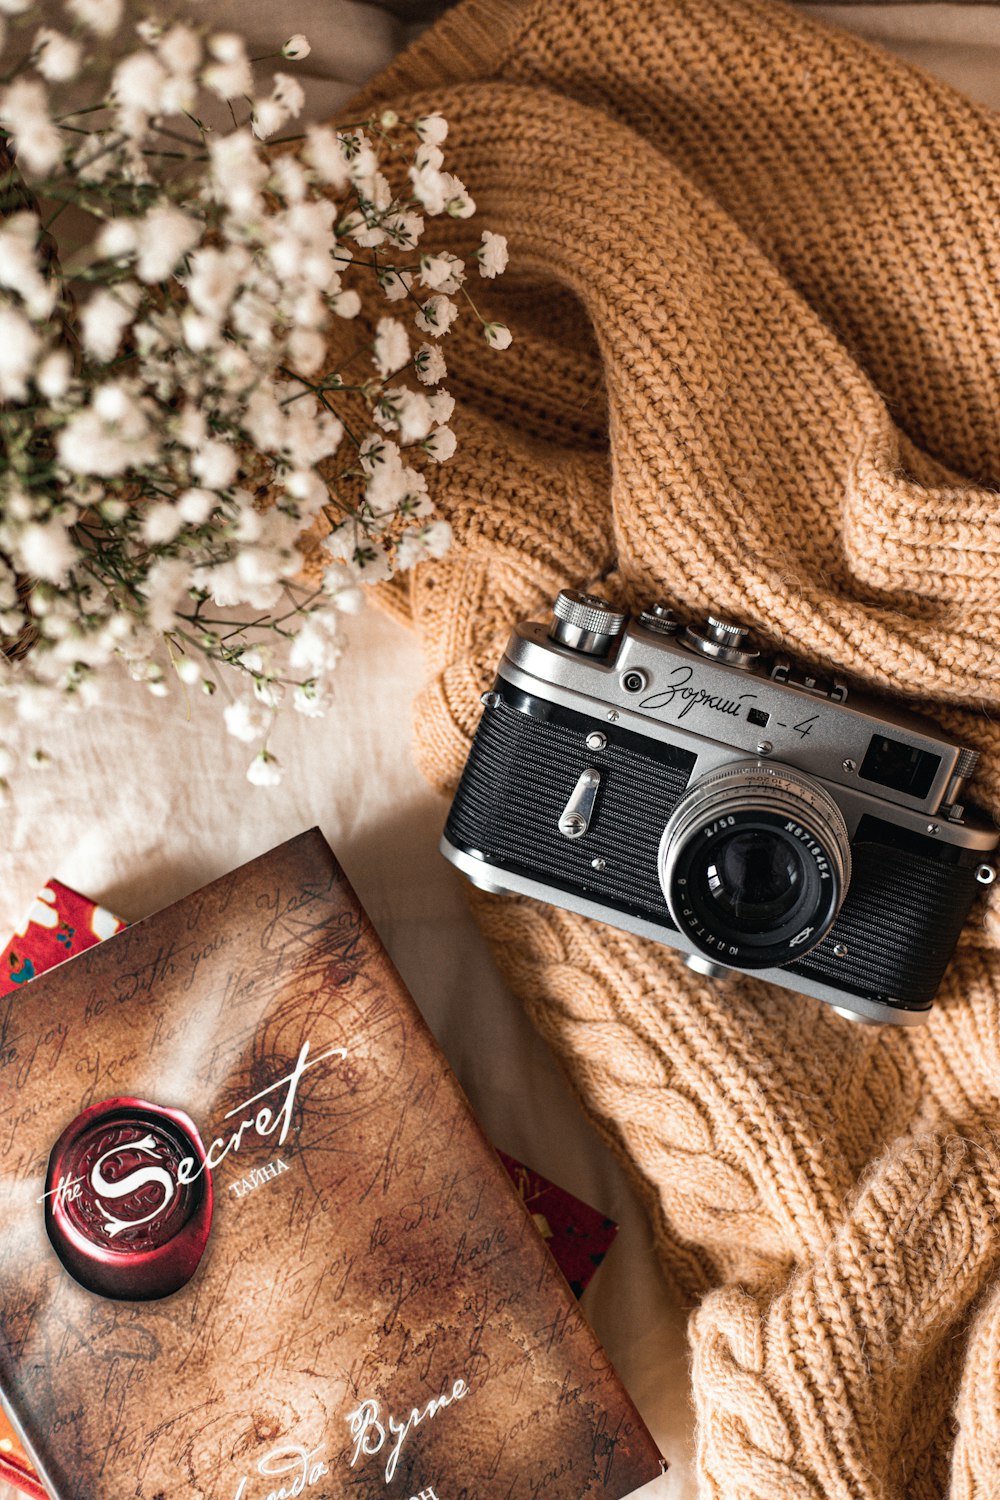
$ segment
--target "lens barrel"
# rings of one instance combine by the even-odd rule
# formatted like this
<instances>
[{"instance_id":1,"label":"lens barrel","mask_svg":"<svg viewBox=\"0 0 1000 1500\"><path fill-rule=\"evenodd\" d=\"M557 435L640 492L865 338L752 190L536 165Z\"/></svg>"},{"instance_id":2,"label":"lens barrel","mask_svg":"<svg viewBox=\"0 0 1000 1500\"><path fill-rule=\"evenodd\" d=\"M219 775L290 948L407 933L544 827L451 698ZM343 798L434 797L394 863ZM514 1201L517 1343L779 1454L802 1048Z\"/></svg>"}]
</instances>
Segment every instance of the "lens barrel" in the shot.
<instances>
[{"instance_id":1,"label":"lens barrel","mask_svg":"<svg viewBox=\"0 0 1000 1500\"><path fill-rule=\"evenodd\" d=\"M729 765L702 778L686 791L666 824L659 848L659 878L673 921L700 951L731 967L745 969L779 967L800 958L821 942L835 920L851 878L850 842L844 819L832 797L814 780L787 766L751 761Z\"/></svg>"}]
</instances>

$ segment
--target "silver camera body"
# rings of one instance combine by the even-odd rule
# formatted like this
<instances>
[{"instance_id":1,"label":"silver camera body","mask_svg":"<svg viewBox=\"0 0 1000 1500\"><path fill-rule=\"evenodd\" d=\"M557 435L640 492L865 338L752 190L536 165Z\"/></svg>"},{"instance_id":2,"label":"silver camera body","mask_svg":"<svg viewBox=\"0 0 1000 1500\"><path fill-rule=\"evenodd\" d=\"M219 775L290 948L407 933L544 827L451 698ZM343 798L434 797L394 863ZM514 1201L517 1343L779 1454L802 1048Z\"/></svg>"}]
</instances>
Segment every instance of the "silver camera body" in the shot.
<instances>
[{"instance_id":1,"label":"silver camera body","mask_svg":"<svg viewBox=\"0 0 1000 1500\"><path fill-rule=\"evenodd\" d=\"M684 626L665 605L654 604L633 619L596 596L563 591L550 625L527 621L515 627L498 670L445 829L441 851L475 884L491 891L523 893L680 949L690 967L715 978L741 972L828 1002L853 1019L911 1025L924 1021L973 902L995 876L999 829L962 805L978 754L948 740L932 724L797 669L786 656L766 656L743 626L713 617Z\"/></svg>"}]
</instances>

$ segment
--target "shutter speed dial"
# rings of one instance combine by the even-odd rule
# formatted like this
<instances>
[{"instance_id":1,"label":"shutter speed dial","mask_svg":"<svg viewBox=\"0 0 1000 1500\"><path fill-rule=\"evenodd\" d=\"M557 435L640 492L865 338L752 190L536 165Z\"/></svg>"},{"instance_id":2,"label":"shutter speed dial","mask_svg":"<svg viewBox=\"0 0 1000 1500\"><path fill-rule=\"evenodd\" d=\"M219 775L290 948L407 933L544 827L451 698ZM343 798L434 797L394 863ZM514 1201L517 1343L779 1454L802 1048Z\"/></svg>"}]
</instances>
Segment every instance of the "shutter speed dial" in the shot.
<instances>
[{"instance_id":1,"label":"shutter speed dial","mask_svg":"<svg viewBox=\"0 0 1000 1500\"><path fill-rule=\"evenodd\" d=\"M554 606L554 618L549 638L570 649L592 656L603 656L607 654L613 642L623 631L628 615L600 597L575 590L564 590L559 593Z\"/></svg>"}]
</instances>

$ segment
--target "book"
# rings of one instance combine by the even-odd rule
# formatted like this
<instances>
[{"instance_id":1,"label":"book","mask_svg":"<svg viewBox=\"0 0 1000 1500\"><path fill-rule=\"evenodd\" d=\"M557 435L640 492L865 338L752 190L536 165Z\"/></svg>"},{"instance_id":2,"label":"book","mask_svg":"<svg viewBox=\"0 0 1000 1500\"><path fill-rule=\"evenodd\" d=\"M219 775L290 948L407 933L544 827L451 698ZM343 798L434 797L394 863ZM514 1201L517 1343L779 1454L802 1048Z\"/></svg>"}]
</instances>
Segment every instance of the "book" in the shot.
<instances>
[{"instance_id":1,"label":"book","mask_svg":"<svg viewBox=\"0 0 1000 1500\"><path fill-rule=\"evenodd\" d=\"M64 960L120 931L125 923L103 906L53 878L42 887L17 930L0 953L0 995L12 992Z\"/></svg>"},{"instance_id":2,"label":"book","mask_svg":"<svg viewBox=\"0 0 1000 1500\"><path fill-rule=\"evenodd\" d=\"M315 829L45 974L0 1003L0 1193L0 1383L14 1423L52 1500L268 1500L303 1494L311 1500L522 1500L627 1496L662 1471L658 1452L561 1277L330 851Z\"/></svg>"},{"instance_id":3,"label":"book","mask_svg":"<svg viewBox=\"0 0 1000 1500\"><path fill-rule=\"evenodd\" d=\"M123 919L53 877L42 886L21 924L0 955L0 994L13 991L85 948L116 934L126 925ZM581 1296L617 1234L617 1224L518 1160L498 1149L498 1156L532 1216L532 1220L576 1297ZM34 1500L49 1500L10 1423L0 1409L0 1484L5 1483Z\"/></svg>"}]
</instances>

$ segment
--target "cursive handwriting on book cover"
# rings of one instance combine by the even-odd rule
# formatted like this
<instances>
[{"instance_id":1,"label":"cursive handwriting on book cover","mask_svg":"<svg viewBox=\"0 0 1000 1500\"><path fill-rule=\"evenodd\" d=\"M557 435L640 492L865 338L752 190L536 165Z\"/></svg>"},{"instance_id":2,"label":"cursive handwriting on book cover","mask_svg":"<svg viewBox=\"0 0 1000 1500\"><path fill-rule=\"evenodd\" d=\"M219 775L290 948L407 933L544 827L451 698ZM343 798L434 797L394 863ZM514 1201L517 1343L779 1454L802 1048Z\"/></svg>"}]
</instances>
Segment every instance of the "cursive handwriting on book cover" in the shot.
<instances>
[{"instance_id":1,"label":"cursive handwriting on book cover","mask_svg":"<svg viewBox=\"0 0 1000 1500\"><path fill-rule=\"evenodd\" d=\"M35 981L29 994L0 1000L0 1385L55 1500L474 1500L618 1500L660 1472L658 1455L320 834L305 834ZM199 1220L195 1254L187 1198L210 1173L215 1208Z\"/></svg>"}]
</instances>

